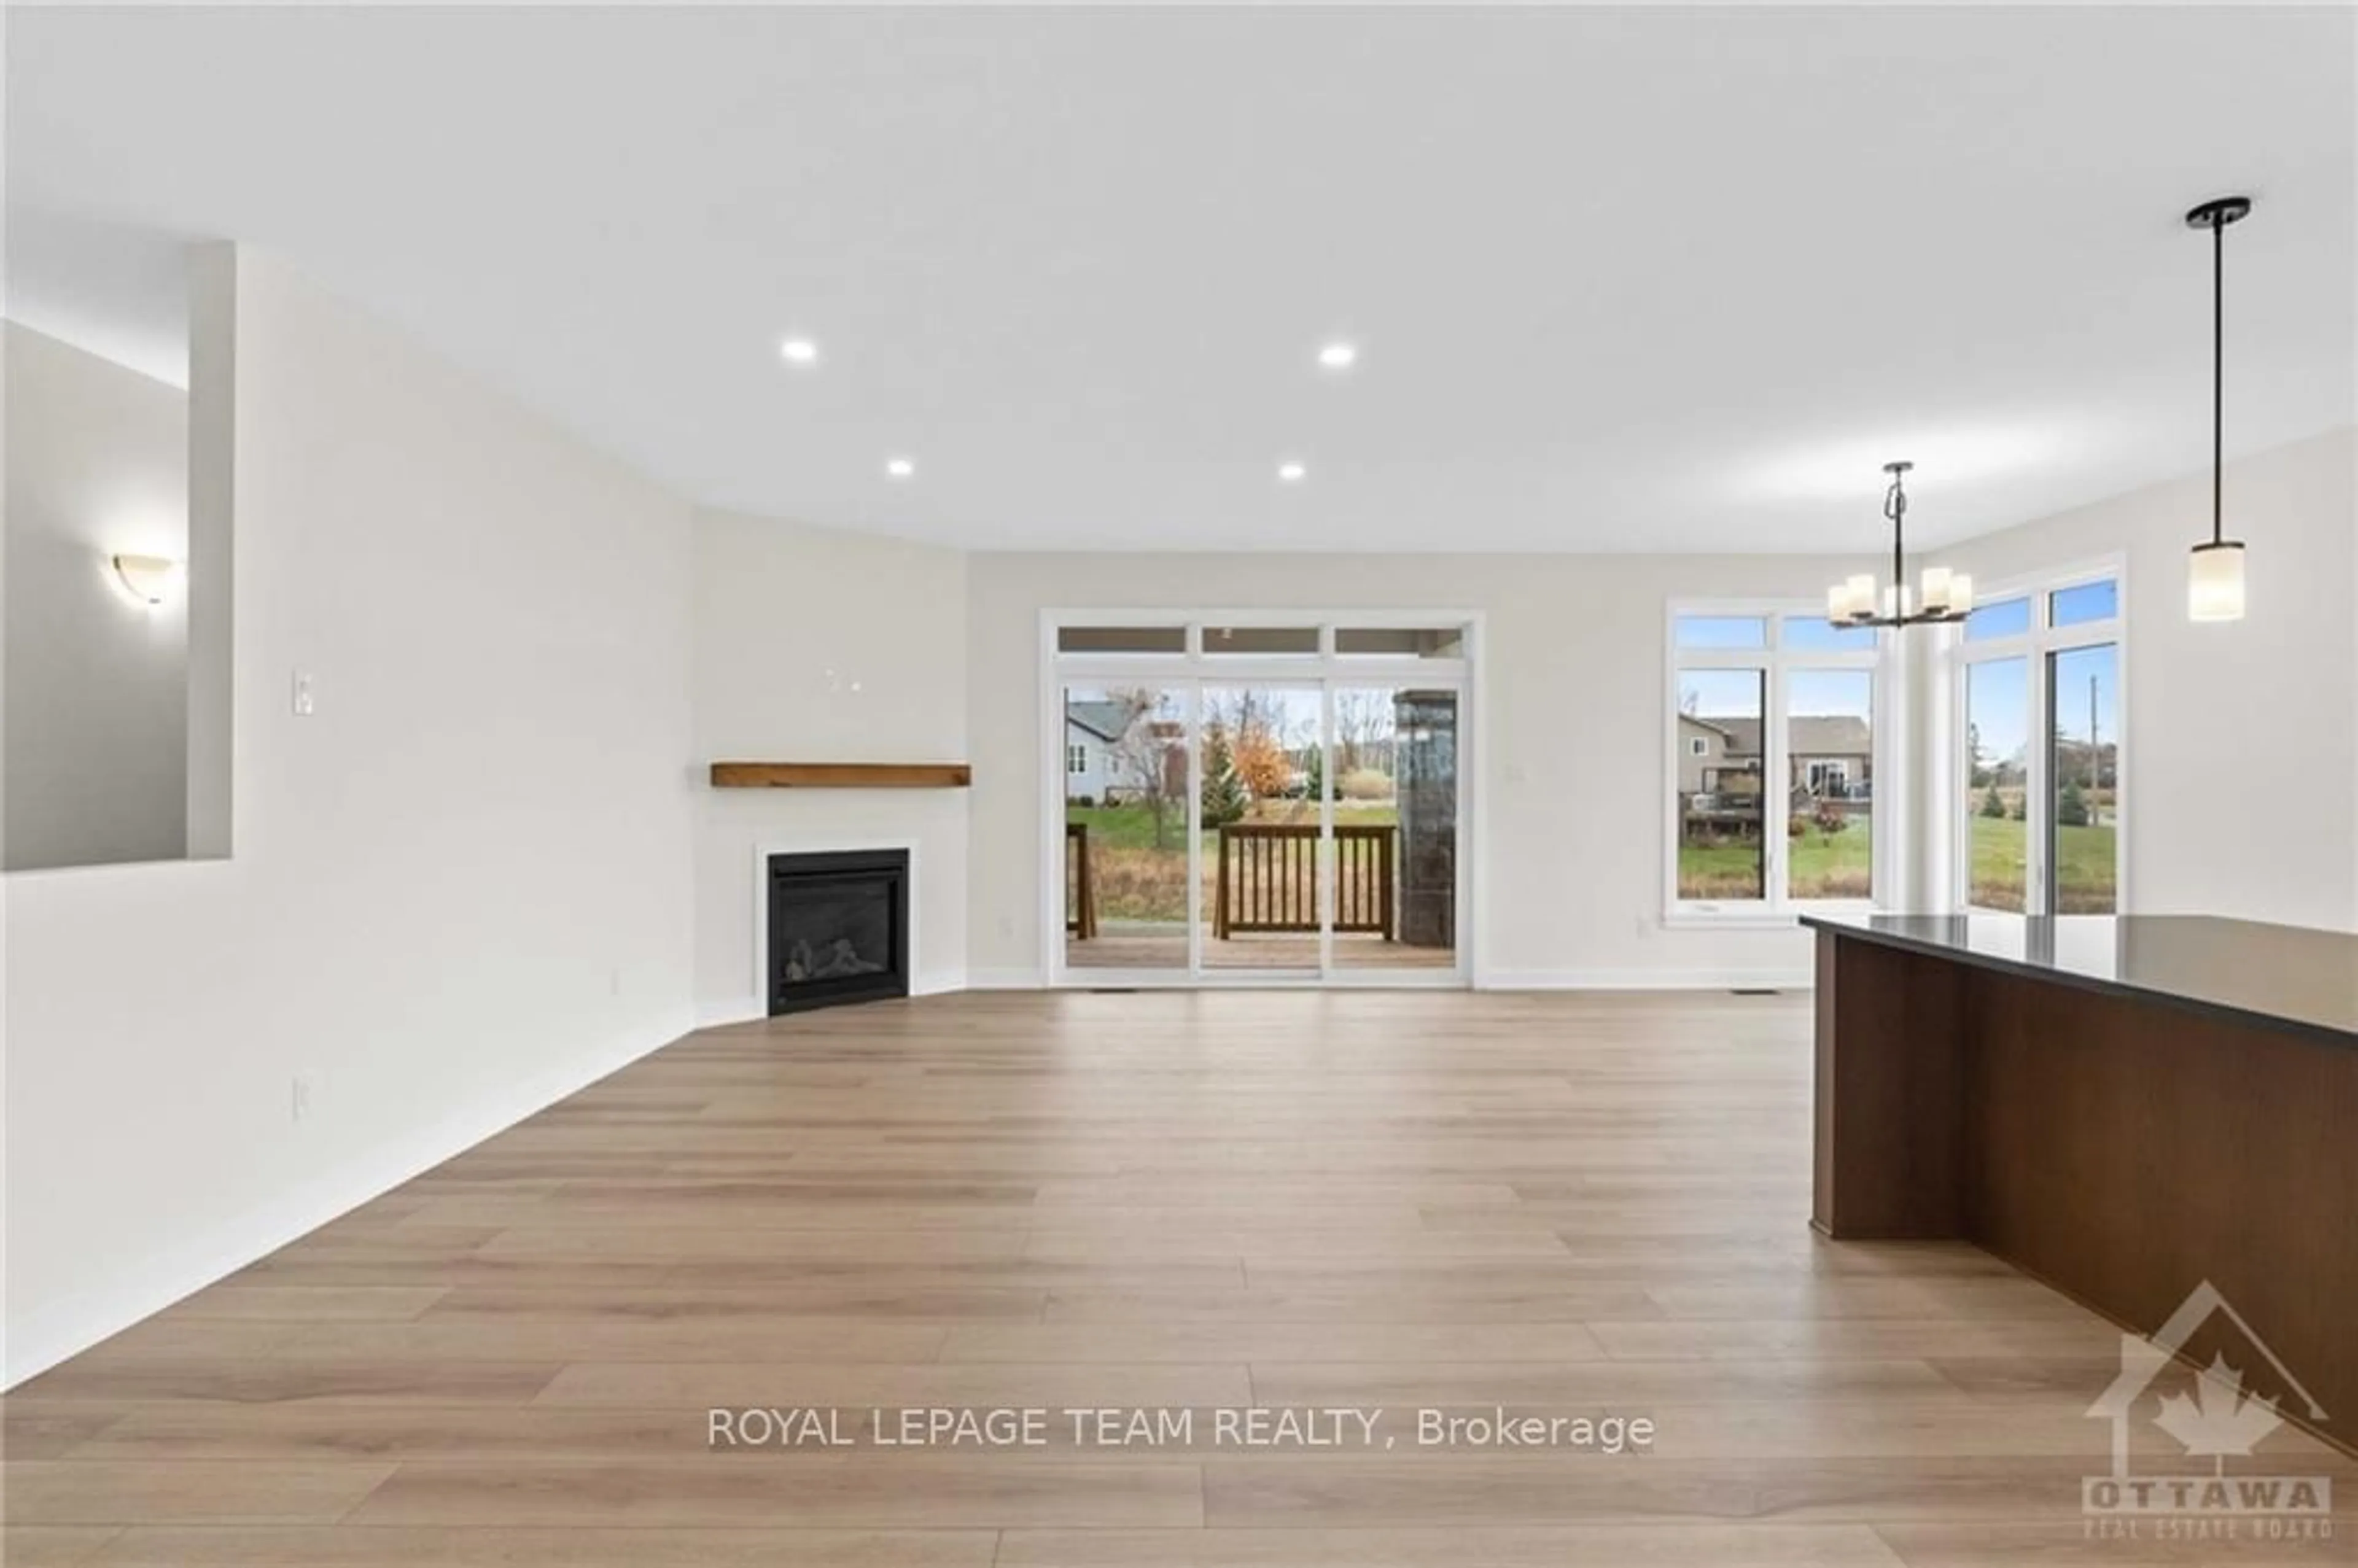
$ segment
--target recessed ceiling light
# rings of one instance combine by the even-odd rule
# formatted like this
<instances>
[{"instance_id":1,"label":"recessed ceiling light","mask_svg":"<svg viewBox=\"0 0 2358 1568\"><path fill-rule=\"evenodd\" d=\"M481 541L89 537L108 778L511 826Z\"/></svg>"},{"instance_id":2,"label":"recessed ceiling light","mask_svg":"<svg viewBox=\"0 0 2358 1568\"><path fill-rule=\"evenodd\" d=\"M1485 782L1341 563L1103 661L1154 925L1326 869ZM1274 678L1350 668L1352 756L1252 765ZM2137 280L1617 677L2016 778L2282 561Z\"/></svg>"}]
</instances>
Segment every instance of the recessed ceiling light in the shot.
<instances>
[{"instance_id":1,"label":"recessed ceiling light","mask_svg":"<svg viewBox=\"0 0 2358 1568\"><path fill-rule=\"evenodd\" d=\"M1317 354L1317 362L1324 368L1331 370L1344 370L1354 366L1358 356L1357 345L1347 341L1337 341L1327 343L1321 347Z\"/></svg>"},{"instance_id":2,"label":"recessed ceiling light","mask_svg":"<svg viewBox=\"0 0 2358 1568\"><path fill-rule=\"evenodd\" d=\"M787 337L780 345L781 355L787 362L799 366L809 366L817 363L819 357L818 346L813 340L802 337Z\"/></svg>"},{"instance_id":3,"label":"recessed ceiling light","mask_svg":"<svg viewBox=\"0 0 2358 1568\"><path fill-rule=\"evenodd\" d=\"M906 480L914 476L915 465L913 460L905 457L892 457L885 462L885 470L889 477L897 480Z\"/></svg>"},{"instance_id":4,"label":"recessed ceiling light","mask_svg":"<svg viewBox=\"0 0 2358 1568\"><path fill-rule=\"evenodd\" d=\"M1307 468L1302 461L1289 460L1280 464L1276 473L1281 481L1290 483L1299 482L1306 477Z\"/></svg>"}]
</instances>

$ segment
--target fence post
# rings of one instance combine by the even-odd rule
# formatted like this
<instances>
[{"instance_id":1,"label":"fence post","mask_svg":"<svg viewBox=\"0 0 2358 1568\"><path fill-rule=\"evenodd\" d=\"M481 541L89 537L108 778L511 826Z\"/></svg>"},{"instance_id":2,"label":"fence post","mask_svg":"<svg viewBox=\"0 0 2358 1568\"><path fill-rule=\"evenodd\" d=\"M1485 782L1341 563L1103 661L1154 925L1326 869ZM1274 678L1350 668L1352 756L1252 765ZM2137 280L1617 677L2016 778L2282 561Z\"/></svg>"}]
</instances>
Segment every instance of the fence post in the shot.
<instances>
[{"instance_id":1,"label":"fence post","mask_svg":"<svg viewBox=\"0 0 2358 1568\"><path fill-rule=\"evenodd\" d=\"M1215 939L1227 939L1229 922L1229 837L1228 827L1224 825L1218 828L1218 849L1217 861L1215 910Z\"/></svg>"}]
</instances>

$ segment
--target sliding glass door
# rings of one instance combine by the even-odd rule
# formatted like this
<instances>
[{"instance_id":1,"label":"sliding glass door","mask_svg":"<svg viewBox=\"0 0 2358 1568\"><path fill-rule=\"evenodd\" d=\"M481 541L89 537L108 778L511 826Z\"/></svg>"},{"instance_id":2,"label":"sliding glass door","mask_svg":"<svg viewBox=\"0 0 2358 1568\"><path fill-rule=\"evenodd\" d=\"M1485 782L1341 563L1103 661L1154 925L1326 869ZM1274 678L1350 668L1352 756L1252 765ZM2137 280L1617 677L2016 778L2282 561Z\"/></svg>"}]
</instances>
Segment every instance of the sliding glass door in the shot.
<instances>
[{"instance_id":1,"label":"sliding glass door","mask_svg":"<svg viewBox=\"0 0 2358 1568\"><path fill-rule=\"evenodd\" d=\"M1196 742L1203 834L1199 841L1204 891L1199 911L1201 963L1207 968L1235 971L1287 971L1314 977L1322 970L1324 893L1329 843L1314 784L1326 772L1323 689L1318 684L1205 685Z\"/></svg>"},{"instance_id":2,"label":"sliding glass door","mask_svg":"<svg viewBox=\"0 0 2358 1568\"><path fill-rule=\"evenodd\" d=\"M1466 721L1463 629L1191 624L1180 647L1148 644L1145 632L1061 627L1051 669L1060 737L1056 757L1055 977L1077 985L1280 982L1453 983L1463 978L1461 930L1466 876L1460 754Z\"/></svg>"},{"instance_id":3,"label":"sliding glass door","mask_svg":"<svg viewBox=\"0 0 2358 1568\"><path fill-rule=\"evenodd\" d=\"M1334 904L1332 958L1336 968L1369 974L1405 969L1450 970L1455 968L1459 853L1459 691L1419 683L1338 686L1331 694L1336 722L1328 795L1333 829Z\"/></svg>"},{"instance_id":4,"label":"sliding glass door","mask_svg":"<svg viewBox=\"0 0 2358 1568\"><path fill-rule=\"evenodd\" d=\"M1120 680L1064 687L1062 697L1064 961L1068 968L1186 972L1191 963L1189 940L1192 807L1187 745L1194 693L1185 687Z\"/></svg>"}]
</instances>

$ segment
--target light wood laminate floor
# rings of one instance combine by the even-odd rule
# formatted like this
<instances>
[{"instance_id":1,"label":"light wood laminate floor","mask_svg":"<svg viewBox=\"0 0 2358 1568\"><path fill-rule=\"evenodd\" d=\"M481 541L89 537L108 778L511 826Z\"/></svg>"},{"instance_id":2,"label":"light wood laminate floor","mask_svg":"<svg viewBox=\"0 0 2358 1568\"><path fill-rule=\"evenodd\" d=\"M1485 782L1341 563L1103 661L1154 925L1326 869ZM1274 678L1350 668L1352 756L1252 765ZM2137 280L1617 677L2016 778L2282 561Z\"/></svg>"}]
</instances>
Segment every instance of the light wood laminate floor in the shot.
<instances>
[{"instance_id":1,"label":"light wood laminate floor","mask_svg":"<svg viewBox=\"0 0 2358 1568\"><path fill-rule=\"evenodd\" d=\"M1228 993L959 995L702 1033L635 1065L18 1390L6 1400L5 1563L157 1568L829 1565L838 1568L1559 1568L1562 1564L1912 1565L2350 1562L2358 1466L2288 1428L2234 1466L2334 1478L2340 1537L2320 1544L2084 1540L2080 1478L2108 1467L2109 1428L2083 1414L2118 1365L2113 1327L1965 1246L1828 1244L1808 1231L1809 1015L1806 997ZM1192 1445L1014 1449L708 1450L708 1407L1154 1406L1199 1412ZM1659 1430L1650 1454L1424 1450L1411 1442L1416 1407L1485 1413L1497 1404L1542 1414L1646 1416ZM1217 1409L1381 1406L1396 1449L1238 1450L1208 1440ZM2208 1471L2147 1421L2137 1422L2139 1470Z\"/></svg>"}]
</instances>

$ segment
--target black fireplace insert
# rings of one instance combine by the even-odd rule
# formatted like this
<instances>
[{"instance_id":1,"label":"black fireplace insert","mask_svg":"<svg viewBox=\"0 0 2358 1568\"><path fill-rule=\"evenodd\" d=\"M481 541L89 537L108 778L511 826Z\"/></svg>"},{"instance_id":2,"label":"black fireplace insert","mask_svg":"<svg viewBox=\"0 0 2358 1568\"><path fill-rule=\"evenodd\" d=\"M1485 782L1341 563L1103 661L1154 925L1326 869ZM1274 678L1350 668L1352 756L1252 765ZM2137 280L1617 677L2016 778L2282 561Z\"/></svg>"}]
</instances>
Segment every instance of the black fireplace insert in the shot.
<instances>
[{"instance_id":1,"label":"black fireplace insert","mask_svg":"<svg viewBox=\"0 0 2358 1568\"><path fill-rule=\"evenodd\" d=\"M906 849L770 855L768 859L768 1014L773 1016L838 1004L909 995L907 950L909 855Z\"/></svg>"}]
</instances>

